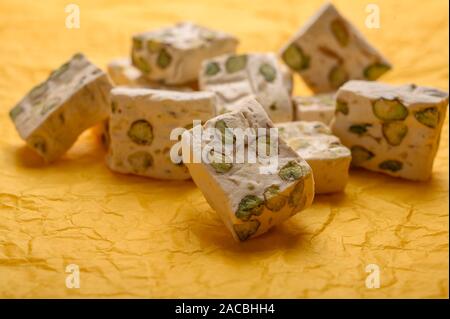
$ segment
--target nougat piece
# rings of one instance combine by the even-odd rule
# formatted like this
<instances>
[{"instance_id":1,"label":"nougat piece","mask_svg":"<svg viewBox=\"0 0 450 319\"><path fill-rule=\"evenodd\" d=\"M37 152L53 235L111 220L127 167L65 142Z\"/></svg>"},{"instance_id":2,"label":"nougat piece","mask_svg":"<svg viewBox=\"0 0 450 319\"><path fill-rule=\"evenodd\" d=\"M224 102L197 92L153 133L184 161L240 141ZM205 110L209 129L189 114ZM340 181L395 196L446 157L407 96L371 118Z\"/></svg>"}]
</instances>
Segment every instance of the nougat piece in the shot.
<instances>
[{"instance_id":1,"label":"nougat piece","mask_svg":"<svg viewBox=\"0 0 450 319\"><path fill-rule=\"evenodd\" d=\"M149 32L141 33L133 36L133 42L131 55L133 64L152 81L160 81L170 85L187 83L197 80L202 61L216 56L228 53L234 53L238 44L238 40L233 36L219 31L215 31L210 29L187 22L183 22L172 26Z\"/></svg>"},{"instance_id":2,"label":"nougat piece","mask_svg":"<svg viewBox=\"0 0 450 319\"><path fill-rule=\"evenodd\" d=\"M311 169L307 163L279 137L267 138L268 130L273 129L273 124L260 104L252 98L243 101L238 110L218 116L208 121L203 127L203 131L213 129L213 134L203 134L197 146L194 138L198 126L183 135L183 159L191 174L194 181L203 193L208 203L219 215L236 240L243 241L261 235L271 228L310 206L314 196L314 182ZM194 152L207 154L206 160L194 161ZM222 143L231 147L231 152L221 151L222 147L216 148L218 142L221 147ZM259 153L261 149L273 162L263 161ZM236 150L243 148L245 156L240 161ZM249 155L252 150L259 151L252 162ZM190 151L190 159L185 160L186 148ZM275 151L271 153L266 149L268 145ZM248 131L245 137L240 133ZM259 149L256 145L263 145ZM258 129L267 129L262 132Z\"/></svg>"},{"instance_id":3,"label":"nougat piece","mask_svg":"<svg viewBox=\"0 0 450 319\"><path fill-rule=\"evenodd\" d=\"M336 116L332 123L332 130L352 152L352 164L374 171L408 179L422 181L427 180L431 177L433 161L438 148L440 136L448 105L448 93L433 88L417 86L412 84L397 86L366 81L349 81L337 92L336 101Z\"/></svg>"},{"instance_id":4,"label":"nougat piece","mask_svg":"<svg viewBox=\"0 0 450 319\"><path fill-rule=\"evenodd\" d=\"M168 90L186 92L198 91L198 82L193 82L182 85L165 85L159 82L151 81L139 70L133 66L129 58L117 58L108 63L107 70L110 77L115 86L119 86L147 88L163 90ZM105 148L109 148L109 118L96 127L96 133L100 138L102 144Z\"/></svg>"},{"instance_id":5,"label":"nougat piece","mask_svg":"<svg viewBox=\"0 0 450 319\"><path fill-rule=\"evenodd\" d=\"M118 58L113 60L108 64L107 69L108 73L114 84L118 86L139 87L143 87L155 89L168 90L182 91L187 92L194 91L198 90L198 83L194 82L188 83L184 85L164 85L163 83L149 80L140 70L133 66L129 58Z\"/></svg>"},{"instance_id":6,"label":"nougat piece","mask_svg":"<svg viewBox=\"0 0 450 319\"><path fill-rule=\"evenodd\" d=\"M235 110L239 107L241 101L254 96L262 105L272 121L277 122L291 121L293 118L293 110L290 92L292 89L292 82L290 78L290 74L277 60L276 55L268 53L237 54L225 55L204 61L199 77L199 85L201 90L216 92L218 99L219 114Z\"/></svg>"},{"instance_id":7,"label":"nougat piece","mask_svg":"<svg viewBox=\"0 0 450 319\"><path fill-rule=\"evenodd\" d=\"M171 148L178 140L171 140L171 131L177 128L191 129L194 120L205 122L215 116L215 95L209 92L182 92L136 88L115 87L111 92L111 110L109 126L109 133L110 145L107 156L107 163L111 170L122 173L151 177L160 179L183 180L190 178L189 172L183 163L175 163L171 158Z\"/></svg>"},{"instance_id":8,"label":"nougat piece","mask_svg":"<svg viewBox=\"0 0 450 319\"><path fill-rule=\"evenodd\" d=\"M56 70L52 72L46 80L32 89L10 112L10 116L13 121L20 136L34 150L49 163L61 157L75 142L82 132L107 118L109 111L109 95L112 85L106 73L94 65L83 54L78 53Z\"/></svg>"},{"instance_id":9,"label":"nougat piece","mask_svg":"<svg viewBox=\"0 0 450 319\"><path fill-rule=\"evenodd\" d=\"M293 98L295 114L295 119L298 121L318 121L328 125L331 121L334 116L335 110L334 94L321 94L313 96L297 96Z\"/></svg>"},{"instance_id":10,"label":"nougat piece","mask_svg":"<svg viewBox=\"0 0 450 319\"><path fill-rule=\"evenodd\" d=\"M341 143L338 137L334 136L328 126L321 122L315 121L308 122L304 121L297 121L275 124L278 129L279 136L285 140L289 146L293 149L304 159L305 159L312 169L314 177L316 194L339 192L344 190L348 181L349 175L349 168L351 160L351 151Z\"/></svg>"},{"instance_id":11,"label":"nougat piece","mask_svg":"<svg viewBox=\"0 0 450 319\"><path fill-rule=\"evenodd\" d=\"M369 44L361 33L346 19L340 14L332 4L328 3L323 6L288 42L281 50L280 54L282 59L293 71L298 73L314 93L321 93L335 91L348 80L356 79L375 80L391 68L391 64L373 47Z\"/></svg>"},{"instance_id":12,"label":"nougat piece","mask_svg":"<svg viewBox=\"0 0 450 319\"><path fill-rule=\"evenodd\" d=\"M150 87L153 82L148 79L141 71L132 65L131 59L127 58L116 58L108 63L107 68L108 73L114 85L118 86L141 87Z\"/></svg>"}]
</instances>

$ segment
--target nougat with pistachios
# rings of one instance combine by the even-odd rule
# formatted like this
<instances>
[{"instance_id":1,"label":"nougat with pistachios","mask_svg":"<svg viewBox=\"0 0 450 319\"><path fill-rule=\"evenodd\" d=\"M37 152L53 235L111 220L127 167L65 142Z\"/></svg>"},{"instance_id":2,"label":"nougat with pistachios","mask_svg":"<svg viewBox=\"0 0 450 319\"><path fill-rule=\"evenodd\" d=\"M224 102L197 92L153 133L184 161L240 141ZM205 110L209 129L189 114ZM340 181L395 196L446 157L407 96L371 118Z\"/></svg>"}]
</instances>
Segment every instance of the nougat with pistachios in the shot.
<instances>
[{"instance_id":1,"label":"nougat with pistachios","mask_svg":"<svg viewBox=\"0 0 450 319\"><path fill-rule=\"evenodd\" d=\"M336 114L332 124L333 133L341 139L342 143L352 150L352 165L394 176L414 180L427 180L431 177L433 163L438 147L448 105L448 93L437 89L410 84L398 86L366 81L349 81L336 94Z\"/></svg>"},{"instance_id":2,"label":"nougat with pistachios","mask_svg":"<svg viewBox=\"0 0 450 319\"><path fill-rule=\"evenodd\" d=\"M185 156L185 146L189 150L190 160L184 161L194 181L203 193L208 203L219 215L236 240L243 241L260 235L310 206L314 196L314 181L311 169L307 162L303 159L279 137L270 133L276 130L263 108L254 98L243 100L237 110L218 116L205 123L203 130L213 131L196 143L192 142L197 128L193 128L183 136L183 156ZM201 161L193 161L195 149L205 155ZM238 150L243 150L244 156L239 159ZM252 152L257 152L255 158L251 156ZM231 146L226 152L226 145Z\"/></svg>"},{"instance_id":3,"label":"nougat with pistachios","mask_svg":"<svg viewBox=\"0 0 450 319\"><path fill-rule=\"evenodd\" d=\"M25 140L28 145L48 162L54 161L61 157L75 142L80 134L87 129L107 119L109 112L109 95L112 85L106 73L94 65L83 55L78 53L56 70L43 82L32 89L10 112L10 116L14 123L20 136Z\"/></svg>"},{"instance_id":4,"label":"nougat with pistachios","mask_svg":"<svg viewBox=\"0 0 450 319\"><path fill-rule=\"evenodd\" d=\"M320 93L335 91L348 80L356 79L375 80L392 68L387 59L370 44L365 38L346 18L342 16L332 4L328 3L323 6L288 42L281 50L280 54L282 59L290 69L300 75L313 92Z\"/></svg>"}]
</instances>

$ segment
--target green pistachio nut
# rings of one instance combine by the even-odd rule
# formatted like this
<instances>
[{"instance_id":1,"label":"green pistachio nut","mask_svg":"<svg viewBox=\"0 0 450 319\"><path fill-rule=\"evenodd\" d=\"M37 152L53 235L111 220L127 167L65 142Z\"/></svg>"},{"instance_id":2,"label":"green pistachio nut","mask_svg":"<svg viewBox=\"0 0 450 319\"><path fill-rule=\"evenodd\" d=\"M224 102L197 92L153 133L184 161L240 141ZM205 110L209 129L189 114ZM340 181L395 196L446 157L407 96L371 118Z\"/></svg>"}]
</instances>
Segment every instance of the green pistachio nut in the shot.
<instances>
[{"instance_id":1,"label":"green pistachio nut","mask_svg":"<svg viewBox=\"0 0 450 319\"><path fill-rule=\"evenodd\" d=\"M288 203L289 206L294 208L294 210L301 209L302 209L305 204L306 198L304 195L304 180L300 180L294 187L289 196Z\"/></svg>"},{"instance_id":2,"label":"green pistachio nut","mask_svg":"<svg viewBox=\"0 0 450 319\"><path fill-rule=\"evenodd\" d=\"M373 112L376 117L384 121L389 121L404 120L408 115L408 109L399 101L395 99L391 100L383 99L383 98L375 101L372 106Z\"/></svg>"},{"instance_id":3,"label":"green pistachio nut","mask_svg":"<svg viewBox=\"0 0 450 319\"><path fill-rule=\"evenodd\" d=\"M18 116L24 112L24 108L19 104L14 107L14 108L10 110L9 115L12 120L15 121Z\"/></svg>"},{"instance_id":4,"label":"green pistachio nut","mask_svg":"<svg viewBox=\"0 0 450 319\"><path fill-rule=\"evenodd\" d=\"M275 148L275 145L272 143L270 134L265 136L262 135L257 138L257 152L258 154L266 157L269 156L278 155L279 150L273 150L275 154L271 154L272 148Z\"/></svg>"},{"instance_id":5,"label":"green pistachio nut","mask_svg":"<svg viewBox=\"0 0 450 319\"><path fill-rule=\"evenodd\" d=\"M231 170L232 166L233 166L232 163L223 163L211 162L210 165L214 168L217 173L222 173L220 174L226 173Z\"/></svg>"},{"instance_id":6,"label":"green pistachio nut","mask_svg":"<svg viewBox=\"0 0 450 319\"><path fill-rule=\"evenodd\" d=\"M275 80L276 76L276 71L274 67L270 64L268 63L264 63L260 66L259 71L259 72L264 78L267 82L272 82Z\"/></svg>"},{"instance_id":7,"label":"green pistachio nut","mask_svg":"<svg viewBox=\"0 0 450 319\"><path fill-rule=\"evenodd\" d=\"M216 153L212 154L211 153L209 160L210 160L210 164L217 173L223 174L229 172L232 168L233 167L232 163L230 163L226 161L226 157L222 154Z\"/></svg>"},{"instance_id":8,"label":"green pistachio nut","mask_svg":"<svg viewBox=\"0 0 450 319\"><path fill-rule=\"evenodd\" d=\"M233 144L234 140L234 137L231 131L226 129L229 128L224 120L220 120L215 123L215 128L218 129L222 137L222 144L224 145L228 145Z\"/></svg>"},{"instance_id":9,"label":"green pistachio nut","mask_svg":"<svg viewBox=\"0 0 450 319\"><path fill-rule=\"evenodd\" d=\"M288 47L282 54L282 58L285 63L292 69L297 71L301 71L306 69L309 67L310 63L310 57L306 55L303 51L301 47L296 44L292 44L288 46Z\"/></svg>"},{"instance_id":10,"label":"green pistachio nut","mask_svg":"<svg viewBox=\"0 0 450 319\"><path fill-rule=\"evenodd\" d=\"M39 154L44 155L47 153L47 145L46 141L43 137L39 136L32 136L29 141L29 145L39 153Z\"/></svg>"},{"instance_id":11,"label":"green pistachio nut","mask_svg":"<svg viewBox=\"0 0 450 319\"><path fill-rule=\"evenodd\" d=\"M157 58L157 65L162 69L163 69L167 68L170 64L172 60L172 59L171 55L167 52L167 50L163 48L160 51Z\"/></svg>"},{"instance_id":12,"label":"green pistachio nut","mask_svg":"<svg viewBox=\"0 0 450 319\"><path fill-rule=\"evenodd\" d=\"M387 170L392 172L396 172L402 169L403 167L403 163L397 160L388 160L384 161L379 164L379 168L383 170Z\"/></svg>"},{"instance_id":13,"label":"green pistachio nut","mask_svg":"<svg viewBox=\"0 0 450 319\"><path fill-rule=\"evenodd\" d=\"M372 127L372 125L367 123L363 123L365 124L354 124L349 127L349 132L361 136L367 133L368 132L368 128Z\"/></svg>"},{"instance_id":14,"label":"green pistachio nut","mask_svg":"<svg viewBox=\"0 0 450 319\"><path fill-rule=\"evenodd\" d=\"M249 220L252 215L258 216L262 214L264 205L264 201L260 198L254 195L246 195L240 202L237 210L235 213L236 217L244 221L245 221Z\"/></svg>"},{"instance_id":15,"label":"green pistachio nut","mask_svg":"<svg viewBox=\"0 0 450 319\"><path fill-rule=\"evenodd\" d=\"M72 58L73 59L83 59L84 57L84 55L82 53L78 52L79 53L75 53Z\"/></svg>"},{"instance_id":16,"label":"green pistachio nut","mask_svg":"<svg viewBox=\"0 0 450 319\"><path fill-rule=\"evenodd\" d=\"M402 141L407 134L408 132L408 128L404 122L402 121L393 121L391 122L387 122L383 123L382 128L383 135L388 143L393 146L395 146L400 145Z\"/></svg>"},{"instance_id":17,"label":"green pistachio nut","mask_svg":"<svg viewBox=\"0 0 450 319\"><path fill-rule=\"evenodd\" d=\"M147 61L142 57L132 55L132 61L133 65L141 71L146 74L148 74L151 72L151 68Z\"/></svg>"},{"instance_id":18,"label":"green pistachio nut","mask_svg":"<svg viewBox=\"0 0 450 319\"><path fill-rule=\"evenodd\" d=\"M329 82L332 88L337 89L341 86L346 82L348 81L349 77L348 73L347 72L343 65L335 65L330 71L328 76Z\"/></svg>"},{"instance_id":19,"label":"green pistachio nut","mask_svg":"<svg viewBox=\"0 0 450 319\"><path fill-rule=\"evenodd\" d=\"M330 25L331 31L336 40L341 46L345 47L349 44L350 36L347 27L344 21L338 18L338 19L333 20Z\"/></svg>"},{"instance_id":20,"label":"green pistachio nut","mask_svg":"<svg viewBox=\"0 0 450 319\"><path fill-rule=\"evenodd\" d=\"M204 72L206 76L213 76L220 72L220 67L218 63L216 62L211 62L206 65L205 72Z\"/></svg>"},{"instance_id":21,"label":"green pistachio nut","mask_svg":"<svg viewBox=\"0 0 450 319\"><path fill-rule=\"evenodd\" d=\"M325 94L318 96L318 101L319 99L320 103L327 105L333 105L334 101L334 99L333 95Z\"/></svg>"},{"instance_id":22,"label":"green pistachio nut","mask_svg":"<svg viewBox=\"0 0 450 319\"><path fill-rule=\"evenodd\" d=\"M219 130L222 135L224 135L226 130L227 127L228 129L228 127L225 121L224 120L220 120L215 123L215 128Z\"/></svg>"},{"instance_id":23,"label":"green pistachio nut","mask_svg":"<svg viewBox=\"0 0 450 319\"><path fill-rule=\"evenodd\" d=\"M361 165L363 163L372 159L375 155L375 154L364 147L362 146L356 145L351 147L352 161L352 165L357 166Z\"/></svg>"},{"instance_id":24,"label":"green pistachio nut","mask_svg":"<svg viewBox=\"0 0 450 319\"><path fill-rule=\"evenodd\" d=\"M336 103L336 114L339 113L343 113L341 114L347 115L349 114L349 110L348 103L344 101L340 100L337 100Z\"/></svg>"},{"instance_id":25,"label":"green pistachio nut","mask_svg":"<svg viewBox=\"0 0 450 319\"><path fill-rule=\"evenodd\" d=\"M430 128L436 128L438 125L440 118L440 114L436 107L430 107L423 110L415 112L414 115L417 121L418 121L422 124Z\"/></svg>"},{"instance_id":26,"label":"green pistachio nut","mask_svg":"<svg viewBox=\"0 0 450 319\"><path fill-rule=\"evenodd\" d=\"M136 121L132 123L128 131L128 137L135 143L139 145L149 145L152 143L153 139L153 130L152 125L147 121L142 119Z\"/></svg>"},{"instance_id":27,"label":"green pistachio nut","mask_svg":"<svg viewBox=\"0 0 450 319\"><path fill-rule=\"evenodd\" d=\"M163 47L161 43L154 40L150 40L148 41L147 42L147 50L151 53L158 53L162 48Z\"/></svg>"},{"instance_id":28,"label":"green pistachio nut","mask_svg":"<svg viewBox=\"0 0 450 319\"><path fill-rule=\"evenodd\" d=\"M39 103L39 101L43 99L44 96L47 92L48 87L47 83L44 82L34 87L29 93L29 97L33 104L34 103Z\"/></svg>"},{"instance_id":29,"label":"green pistachio nut","mask_svg":"<svg viewBox=\"0 0 450 319\"><path fill-rule=\"evenodd\" d=\"M307 148L311 146L311 144L307 141L304 140L300 138L294 138L296 139L291 139L289 142L289 146L295 150L298 150Z\"/></svg>"},{"instance_id":30,"label":"green pistachio nut","mask_svg":"<svg viewBox=\"0 0 450 319\"><path fill-rule=\"evenodd\" d=\"M133 37L132 41L133 45L133 50L141 50L143 47L143 43L142 39L134 37Z\"/></svg>"},{"instance_id":31,"label":"green pistachio nut","mask_svg":"<svg viewBox=\"0 0 450 319\"><path fill-rule=\"evenodd\" d=\"M247 55L235 55L228 57L228 58L225 63L225 67L227 72L230 73L234 73L242 70L246 67L247 63Z\"/></svg>"},{"instance_id":32,"label":"green pistachio nut","mask_svg":"<svg viewBox=\"0 0 450 319\"><path fill-rule=\"evenodd\" d=\"M118 107L117 103L113 101L111 103L111 109L112 113L115 113L117 111Z\"/></svg>"},{"instance_id":33,"label":"green pistachio nut","mask_svg":"<svg viewBox=\"0 0 450 319\"><path fill-rule=\"evenodd\" d=\"M248 239L255 234L260 226L260 222L257 220L250 220L250 221L243 223L239 224L235 224L234 223L233 228L237 235L240 241L244 241Z\"/></svg>"},{"instance_id":34,"label":"green pistachio nut","mask_svg":"<svg viewBox=\"0 0 450 319\"><path fill-rule=\"evenodd\" d=\"M50 72L50 77L54 79L58 79L61 77L69 70L70 66L70 61L69 61L65 63L51 73Z\"/></svg>"},{"instance_id":35,"label":"green pistachio nut","mask_svg":"<svg viewBox=\"0 0 450 319\"><path fill-rule=\"evenodd\" d=\"M147 171L153 164L153 158L151 154L145 151L138 151L128 156L128 160L127 158L129 164L132 168L135 173L143 173Z\"/></svg>"},{"instance_id":36,"label":"green pistachio nut","mask_svg":"<svg viewBox=\"0 0 450 319\"><path fill-rule=\"evenodd\" d=\"M50 75L51 78L56 79L60 78L69 68L70 66L70 62L71 61L67 62L62 65L57 69L53 71Z\"/></svg>"},{"instance_id":37,"label":"green pistachio nut","mask_svg":"<svg viewBox=\"0 0 450 319\"><path fill-rule=\"evenodd\" d=\"M272 185L268 187L267 187L264 192L264 198L265 206L270 210L274 212L276 212L282 209L285 205L287 201L287 198L279 193L279 189L280 190L278 185Z\"/></svg>"},{"instance_id":38,"label":"green pistachio nut","mask_svg":"<svg viewBox=\"0 0 450 319\"><path fill-rule=\"evenodd\" d=\"M388 65L382 63L376 62L366 67L363 72L364 77L368 80L373 81L377 79L382 75L391 69L392 68Z\"/></svg>"},{"instance_id":39,"label":"green pistachio nut","mask_svg":"<svg viewBox=\"0 0 450 319\"><path fill-rule=\"evenodd\" d=\"M278 174L281 179L285 181L294 181L299 179L303 176L304 172L303 173L303 168L298 162L294 161L289 161L288 163L281 168Z\"/></svg>"}]
</instances>

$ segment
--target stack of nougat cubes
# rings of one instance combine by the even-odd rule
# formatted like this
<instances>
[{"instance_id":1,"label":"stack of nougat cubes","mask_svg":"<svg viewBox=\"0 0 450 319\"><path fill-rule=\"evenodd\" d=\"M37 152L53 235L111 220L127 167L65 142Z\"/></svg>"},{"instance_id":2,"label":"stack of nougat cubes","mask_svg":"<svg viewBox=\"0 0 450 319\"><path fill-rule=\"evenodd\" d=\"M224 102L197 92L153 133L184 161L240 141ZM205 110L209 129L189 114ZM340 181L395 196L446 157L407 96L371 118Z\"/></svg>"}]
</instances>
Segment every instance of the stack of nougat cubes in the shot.
<instances>
[{"instance_id":1,"label":"stack of nougat cubes","mask_svg":"<svg viewBox=\"0 0 450 319\"><path fill-rule=\"evenodd\" d=\"M29 92L9 113L23 141L48 163L58 160L69 150L83 131L95 126L100 127L102 139L107 150L106 165L114 172L166 180L193 180L213 209L218 213L234 239L244 241L262 234L312 205L315 194L343 193L351 176L349 166L361 167L372 171L416 181L430 179L448 104L448 93L437 89L409 84L395 86L375 81L392 68L391 63L331 4L324 4L282 47L277 54L269 52L237 52L239 40L233 35L187 22L133 35L130 40L130 56L111 60L105 73L79 52ZM293 95L293 74L298 74L315 95Z\"/></svg>"}]
</instances>

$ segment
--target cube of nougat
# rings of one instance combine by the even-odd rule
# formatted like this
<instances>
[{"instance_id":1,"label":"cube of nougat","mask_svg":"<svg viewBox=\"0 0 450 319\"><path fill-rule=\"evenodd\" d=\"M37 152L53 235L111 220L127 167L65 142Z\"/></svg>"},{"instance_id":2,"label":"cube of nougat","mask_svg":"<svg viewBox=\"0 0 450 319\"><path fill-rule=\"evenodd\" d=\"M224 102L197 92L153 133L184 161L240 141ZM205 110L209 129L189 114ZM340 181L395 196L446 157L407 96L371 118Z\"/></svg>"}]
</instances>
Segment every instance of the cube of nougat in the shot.
<instances>
[{"instance_id":1,"label":"cube of nougat","mask_svg":"<svg viewBox=\"0 0 450 319\"><path fill-rule=\"evenodd\" d=\"M171 160L170 153L172 146L177 142L170 139L172 130L179 127L191 128L195 119L203 122L215 116L215 95L209 92L180 92L148 89L142 88L132 88L116 87L111 92L111 111L109 128L110 138L110 145L107 157L107 163L111 170L119 172L163 179L183 180L191 178L188 171L183 163L176 164Z\"/></svg>"},{"instance_id":2,"label":"cube of nougat","mask_svg":"<svg viewBox=\"0 0 450 319\"><path fill-rule=\"evenodd\" d=\"M241 101L250 97L255 97L262 105L272 121L276 122L291 121L293 118L293 109L290 94L292 87L289 74L291 73L281 66L274 54L270 53L252 53L254 54L234 55L225 55L204 61L199 77L199 83L200 89L215 92L218 97L218 113L224 113L228 111L232 111L239 107Z\"/></svg>"},{"instance_id":3,"label":"cube of nougat","mask_svg":"<svg viewBox=\"0 0 450 319\"><path fill-rule=\"evenodd\" d=\"M107 69L109 75L114 84L118 86L136 87L166 90L186 92L198 91L198 83L196 82L189 83L185 85L166 85L150 80L142 74L142 72L133 66L129 58L118 58L113 60L108 64ZM109 147L109 118L96 127L96 133L100 138L103 146L107 148Z\"/></svg>"},{"instance_id":4,"label":"cube of nougat","mask_svg":"<svg viewBox=\"0 0 450 319\"><path fill-rule=\"evenodd\" d=\"M118 58L113 60L109 63L107 67L108 73L114 84L118 86L139 87L144 87L156 89L167 90L184 91L186 92L198 90L198 86L197 82L194 82L183 85L165 85L159 82L152 81L147 78L140 70L133 66L129 58Z\"/></svg>"},{"instance_id":5,"label":"cube of nougat","mask_svg":"<svg viewBox=\"0 0 450 319\"><path fill-rule=\"evenodd\" d=\"M35 87L11 110L10 115L20 135L27 143L33 149L48 162L54 161L64 154L74 143L82 132L100 122L108 117L109 103L109 92L112 86L107 75L88 60L82 54L78 53L58 69L51 73L47 80Z\"/></svg>"},{"instance_id":6,"label":"cube of nougat","mask_svg":"<svg viewBox=\"0 0 450 319\"><path fill-rule=\"evenodd\" d=\"M192 155L195 143L188 139L185 134L182 139L183 147L183 159L185 159L185 151L186 147L191 151L190 160L184 160L194 181L203 193L207 201L220 216L236 240L243 241L261 234L307 207L312 203L314 195L314 182L311 169L305 161L281 139L277 138L278 144L278 152L274 155L277 160L274 171L263 171L262 166L266 164L259 160L251 163L247 154L244 161L236 161L235 153L229 162L219 160L225 156L212 150L209 154L213 160L207 161L195 162ZM203 135L199 148L203 154L214 141L234 140L235 150L239 144L237 133L233 133L233 138L228 138L224 133L230 129L250 129L256 131L260 128L270 129L274 126L260 104L254 99L243 100L238 110L218 116L210 120L203 126L203 130L216 128L214 137ZM247 136L247 140L241 136L246 151L256 144L261 143L267 143L267 140L260 142L261 134L256 139L257 133L252 137ZM189 131L188 136L192 137L198 127Z\"/></svg>"},{"instance_id":7,"label":"cube of nougat","mask_svg":"<svg viewBox=\"0 0 450 319\"><path fill-rule=\"evenodd\" d=\"M276 123L280 137L284 139L290 147L294 149L303 159L305 159L312 169L314 177L315 187L316 194L330 193L343 191L348 181L349 174L348 173L351 160L351 151L341 143L338 137L332 135L330 128L323 123L315 121L310 122L300 121L295 122Z\"/></svg>"},{"instance_id":8,"label":"cube of nougat","mask_svg":"<svg viewBox=\"0 0 450 319\"><path fill-rule=\"evenodd\" d=\"M321 94L313 96L298 96L293 98L294 103L295 117L296 121L318 121L328 125L331 121L334 116L335 110L334 94Z\"/></svg>"},{"instance_id":9,"label":"cube of nougat","mask_svg":"<svg viewBox=\"0 0 450 319\"><path fill-rule=\"evenodd\" d=\"M374 48L367 42L362 34L340 14L332 4L328 3L321 8L289 41L281 50L281 56L284 62L294 71L299 73L313 92L320 93L334 91L347 81L353 79L360 79L375 80L391 68L390 63Z\"/></svg>"},{"instance_id":10,"label":"cube of nougat","mask_svg":"<svg viewBox=\"0 0 450 319\"><path fill-rule=\"evenodd\" d=\"M144 75L140 70L133 66L129 58L117 58L108 63L107 68L108 73L113 83L118 86L141 87L151 87L152 82L146 77Z\"/></svg>"},{"instance_id":11,"label":"cube of nougat","mask_svg":"<svg viewBox=\"0 0 450 319\"><path fill-rule=\"evenodd\" d=\"M375 171L412 180L426 180L430 178L434 159L438 147L441 130L445 118L448 102L448 93L436 89L412 85L392 86L387 84L364 81L350 81L339 90L336 97L336 116L332 123L332 130L352 152L352 164Z\"/></svg>"},{"instance_id":12,"label":"cube of nougat","mask_svg":"<svg viewBox=\"0 0 450 319\"><path fill-rule=\"evenodd\" d=\"M166 84L182 84L197 80L202 61L209 58L223 54L235 52L238 42L237 38L225 33L211 30L188 22L184 22L173 26L149 32L138 34L133 37L132 57L133 65L143 72L148 78L154 81L162 81Z\"/></svg>"}]
</instances>

